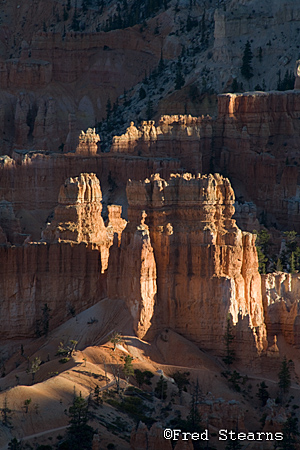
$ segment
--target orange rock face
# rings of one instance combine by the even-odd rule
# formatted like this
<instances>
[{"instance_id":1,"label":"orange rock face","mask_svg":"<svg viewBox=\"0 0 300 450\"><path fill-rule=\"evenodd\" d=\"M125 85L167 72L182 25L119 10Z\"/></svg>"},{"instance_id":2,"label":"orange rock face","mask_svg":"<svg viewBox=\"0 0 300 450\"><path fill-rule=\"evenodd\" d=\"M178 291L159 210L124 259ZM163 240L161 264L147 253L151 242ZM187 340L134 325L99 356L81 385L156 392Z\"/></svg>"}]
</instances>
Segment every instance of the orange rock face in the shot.
<instances>
[{"instance_id":1,"label":"orange rock face","mask_svg":"<svg viewBox=\"0 0 300 450\"><path fill-rule=\"evenodd\" d=\"M262 275L262 295L265 312L265 318L269 339L271 344L274 336L283 335L286 341L291 344L300 347L300 307L299 303L300 293L300 285L299 274L290 274L280 272L272 274Z\"/></svg>"},{"instance_id":2,"label":"orange rock face","mask_svg":"<svg viewBox=\"0 0 300 450\"><path fill-rule=\"evenodd\" d=\"M113 242L113 238L114 232L119 233L125 226L124 221L120 216L116 217L110 223L110 227L106 228L101 214L102 210L102 194L99 181L95 174L89 174L83 173L79 177L67 179L61 187L58 200L59 204L55 209L54 219L42 233L42 238L45 242L52 243L65 241L94 243L98 245L101 253L102 267L102 272L107 268L109 255L109 249Z\"/></svg>"},{"instance_id":3,"label":"orange rock face","mask_svg":"<svg viewBox=\"0 0 300 450\"><path fill-rule=\"evenodd\" d=\"M157 276L153 249L151 244L148 226L145 223L146 214L143 211L141 219L137 226L130 223L125 230L122 235L121 245L115 245L111 252L109 263L108 280L108 296L111 298L123 298L126 302L129 309L134 320L134 327L138 337L143 338L151 325L151 321L153 316L157 290L156 280Z\"/></svg>"},{"instance_id":4,"label":"orange rock face","mask_svg":"<svg viewBox=\"0 0 300 450\"><path fill-rule=\"evenodd\" d=\"M51 311L48 329L52 329L72 317L73 312L78 313L91 306L106 296L106 287L105 274L101 275L102 270L101 257L97 245L82 243L78 244L72 243L58 243L54 244L34 243L24 246L6 247L0 245L0 302L1 306L0 329L0 340L34 337L39 333L43 333L43 314L42 309L46 303Z\"/></svg>"},{"instance_id":5,"label":"orange rock face","mask_svg":"<svg viewBox=\"0 0 300 450\"><path fill-rule=\"evenodd\" d=\"M263 212L270 225L274 223L300 230L299 215L299 204L297 186L297 180L299 176L299 158L298 154L300 126L299 122L300 112L300 91L295 91L259 93L231 94L219 95L218 118L214 124L215 170L224 171L234 180L233 185L238 196L242 196L244 201L253 201L258 209L259 215Z\"/></svg>"},{"instance_id":6,"label":"orange rock face","mask_svg":"<svg viewBox=\"0 0 300 450\"><path fill-rule=\"evenodd\" d=\"M180 158L183 166L190 170L194 169L201 172L204 164L204 170L207 171L209 166L211 142L212 138L212 121L210 117L198 117L176 115L172 116L162 116L155 127L155 121L143 121L137 129L132 121L124 136L114 136L111 152L118 153L127 153L137 155L149 155L159 157L167 156Z\"/></svg>"},{"instance_id":7,"label":"orange rock face","mask_svg":"<svg viewBox=\"0 0 300 450\"><path fill-rule=\"evenodd\" d=\"M76 153L78 154L87 155L93 155L97 154L98 148L97 144L100 140L100 139L99 135L95 133L95 129L93 129L89 128L86 133L82 130L79 139L79 144L76 149Z\"/></svg>"},{"instance_id":8,"label":"orange rock face","mask_svg":"<svg viewBox=\"0 0 300 450\"><path fill-rule=\"evenodd\" d=\"M148 284L154 275L156 265L156 278L157 292L155 302L150 301L155 291L151 290L147 302L149 306L148 315L153 307L150 332L166 327L171 328L207 349L220 351L225 330L227 314L231 313L241 343L250 329L258 352L265 350L267 344L261 293L261 287L255 245L255 237L249 233L241 232L232 218L234 211L234 194L228 180L217 174L205 176L180 175L176 174L166 181L156 174L143 182L129 181L127 186L128 208L128 222L120 248L112 250L119 253L117 259L113 261L111 276L114 281L110 283L114 288L114 297L128 292L128 267L133 278L139 280L139 289L142 290L142 272L140 263L136 266L136 255L142 255L144 250L132 254L133 242L139 242L139 248L147 248L147 256L153 253L154 257L143 257L142 261L148 261ZM144 224L140 217L142 210L146 211L147 216ZM143 315L139 313L134 316L143 323ZM144 233L144 240L138 233ZM126 270L123 262L126 257ZM141 307L144 303L139 299ZM135 312L139 311L136 305Z\"/></svg>"},{"instance_id":9,"label":"orange rock face","mask_svg":"<svg viewBox=\"0 0 300 450\"><path fill-rule=\"evenodd\" d=\"M106 296L106 271L109 254L109 249L113 242L114 233L121 233L126 223L121 217L121 207L112 206L110 225L106 228L101 216L102 206L102 195L98 178L93 174L82 174L78 177L70 178L60 187L59 204L56 208L53 221L48 224L42 235L44 242L26 244L22 246L0 246L0 301L1 307L0 330L0 339L29 337L39 332L43 333L43 320L42 309L45 304L51 309L49 328L53 328L77 313L89 307ZM7 211L11 212L12 208L8 202L4 202ZM3 231L0 235L1 244L6 242Z\"/></svg>"}]
</instances>

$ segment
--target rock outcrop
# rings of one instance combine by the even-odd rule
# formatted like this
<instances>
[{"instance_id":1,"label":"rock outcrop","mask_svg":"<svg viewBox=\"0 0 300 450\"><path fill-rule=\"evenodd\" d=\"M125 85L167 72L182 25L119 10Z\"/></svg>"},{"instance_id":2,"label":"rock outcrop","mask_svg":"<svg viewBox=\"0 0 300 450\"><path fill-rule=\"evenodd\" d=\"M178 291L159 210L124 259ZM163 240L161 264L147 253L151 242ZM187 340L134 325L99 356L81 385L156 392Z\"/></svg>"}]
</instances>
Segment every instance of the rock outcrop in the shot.
<instances>
[{"instance_id":1,"label":"rock outcrop","mask_svg":"<svg viewBox=\"0 0 300 450\"><path fill-rule=\"evenodd\" d=\"M43 308L46 303L50 310L49 331L73 316L72 314L81 312L106 297L106 274L101 274L102 270L101 257L97 245L89 244L83 242L79 244L71 243L58 243L54 244L34 243L23 246L0 246L0 338L2 342L10 339L27 338L37 336L44 331L43 314Z\"/></svg>"},{"instance_id":2,"label":"rock outcrop","mask_svg":"<svg viewBox=\"0 0 300 450\"><path fill-rule=\"evenodd\" d=\"M156 280L157 276L155 260L148 227L145 223L146 213L142 211L139 224L130 223L123 233L121 240L121 245L117 245L116 240L114 247L111 252L109 263L108 288L108 296L111 298L122 298L125 300L133 318L133 325L136 333L139 338L143 338L147 332L151 325L151 321L153 316L157 290Z\"/></svg>"},{"instance_id":3,"label":"rock outcrop","mask_svg":"<svg viewBox=\"0 0 300 450\"><path fill-rule=\"evenodd\" d=\"M275 336L283 335L287 343L300 347L300 279L299 274L290 274L279 272L271 274L262 275L262 296L264 305L266 326L270 343Z\"/></svg>"},{"instance_id":4,"label":"rock outcrop","mask_svg":"<svg viewBox=\"0 0 300 450\"><path fill-rule=\"evenodd\" d=\"M116 217L111 221L109 229L105 227L103 219L101 215L102 209L102 194L99 181L95 174L90 174L84 173L77 177L67 179L60 189L58 201L59 205L55 209L53 221L47 225L46 229L42 233L42 240L48 243L53 243L65 241L69 241L78 243L82 242L91 243L98 245L101 253L102 271L106 270L108 263L109 249L113 242L114 230L114 224L116 227L116 234L120 233L120 229L124 228L124 222L119 215L119 222Z\"/></svg>"},{"instance_id":5,"label":"rock outcrop","mask_svg":"<svg viewBox=\"0 0 300 450\"><path fill-rule=\"evenodd\" d=\"M76 149L76 153L78 154L85 155L93 155L97 154L98 150L98 146L97 143L100 142L100 138L98 134L96 134L95 129L88 128L87 132L81 131L79 138L79 143Z\"/></svg>"},{"instance_id":6,"label":"rock outcrop","mask_svg":"<svg viewBox=\"0 0 300 450\"><path fill-rule=\"evenodd\" d=\"M277 225L300 230L299 213L300 198L298 185L300 160L298 155L300 126L299 122L300 112L300 94L298 90L282 92L256 92L241 94L224 94L219 96L218 116L214 128L214 146L215 150L214 159L215 169L230 176L237 195L242 201L252 201L257 207L258 217L263 215L268 225Z\"/></svg>"},{"instance_id":7,"label":"rock outcrop","mask_svg":"<svg viewBox=\"0 0 300 450\"><path fill-rule=\"evenodd\" d=\"M187 174L183 175L175 174L167 182L158 175L154 175L142 182L129 181L127 186L128 208L128 224L124 232L117 260L110 271L110 286L114 286L114 296L126 296L128 280L124 266L122 253L126 255L126 266L135 269L135 280L142 273L140 264L136 267L131 255L132 242L143 241L149 255L154 251L151 265L148 269L148 284L155 274L152 264L156 265L156 278L157 292L154 304L148 298L147 303L153 310L150 332L166 327L170 327L184 336L208 349L220 352L228 314L230 313L239 336L237 340L241 343L248 339L253 339L254 347L259 352L263 351L267 346L261 291L261 285L255 245L255 236L238 229L232 217L234 210L234 194L228 180L217 174L205 176ZM135 315L135 319L140 318L142 325L144 317ZM142 223L140 215L143 210L147 213L142 218ZM134 233L135 239L129 239ZM141 308L144 303L139 300ZM143 285L140 280L139 289ZM139 312L136 306L135 313Z\"/></svg>"},{"instance_id":8,"label":"rock outcrop","mask_svg":"<svg viewBox=\"0 0 300 450\"><path fill-rule=\"evenodd\" d=\"M42 233L43 241L27 243L22 246L0 246L0 339L31 337L43 332L43 308L45 304L51 309L49 328L53 328L77 313L91 306L106 296L106 270L108 263L109 249L113 242L114 233L120 234L126 223L121 217L121 208L112 206L113 216L107 229L101 216L102 206L102 195L99 181L94 174L82 174L78 177L70 178L60 187L59 204L56 208L53 220ZM10 203L1 201L0 206L0 222L4 215L1 211L4 209L11 225L14 223L11 218L12 209ZM0 233L0 242L5 244L4 233ZM3 225L8 224L2 219Z\"/></svg>"},{"instance_id":9,"label":"rock outcrop","mask_svg":"<svg viewBox=\"0 0 300 450\"><path fill-rule=\"evenodd\" d=\"M170 440L166 440L163 435L163 429L161 423L154 423L149 431L147 427L144 423L140 422L137 429L132 431L131 436L130 445L131 443L131 450L158 450L156 449L165 450L172 450L172 445Z\"/></svg>"},{"instance_id":10,"label":"rock outcrop","mask_svg":"<svg viewBox=\"0 0 300 450\"><path fill-rule=\"evenodd\" d=\"M139 127L135 127L133 121L123 136L114 136L111 152L126 153L137 155L162 157L166 156L179 158L186 169L200 171L207 171L209 166L212 138L212 120L209 116L196 117L180 115L162 116L159 120L156 127L154 121L143 121Z\"/></svg>"}]
</instances>

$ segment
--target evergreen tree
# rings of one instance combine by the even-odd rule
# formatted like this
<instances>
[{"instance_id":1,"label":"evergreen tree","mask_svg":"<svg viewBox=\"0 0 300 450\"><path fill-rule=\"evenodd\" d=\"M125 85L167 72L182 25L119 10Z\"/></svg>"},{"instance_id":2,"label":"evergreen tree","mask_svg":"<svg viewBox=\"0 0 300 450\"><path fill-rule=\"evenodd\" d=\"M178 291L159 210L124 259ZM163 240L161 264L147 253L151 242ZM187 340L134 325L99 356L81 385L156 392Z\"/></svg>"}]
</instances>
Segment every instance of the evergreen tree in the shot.
<instances>
[{"instance_id":1,"label":"evergreen tree","mask_svg":"<svg viewBox=\"0 0 300 450\"><path fill-rule=\"evenodd\" d=\"M298 448L297 444L298 440L297 437L299 436L298 425L298 420L296 417L292 417L290 416L283 425L282 430L283 435L283 439L280 443L276 448L279 450L295 450Z\"/></svg>"},{"instance_id":2,"label":"evergreen tree","mask_svg":"<svg viewBox=\"0 0 300 450\"><path fill-rule=\"evenodd\" d=\"M39 357L35 357L33 361L31 362L31 366L29 370L29 371L32 375L32 383L34 383L35 379L35 375L40 368L41 363L41 359Z\"/></svg>"},{"instance_id":3,"label":"evergreen tree","mask_svg":"<svg viewBox=\"0 0 300 450\"><path fill-rule=\"evenodd\" d=\"M198 407L200 394L200 389L198 379L197 380L196 385L193 392L191 404L189 413L186 420L186 425L185 427L187 432L195 432L193 431L200 433L203 431L203 427L201 423L202 420L199 411Z\"/></svg>"},{"instance_id":4,"label":"evergreen tree","mask_svg":"<svg viewBox=\"0 0 300 450\"><path fill-rule=\"evenodd\" d=\"M8 446L8 450L21 450L22 448L22 443L15 438L14 438L9 442Z\"/></svg>"},{"instance_id":5,"label":"evergreen tree","mask_svg":"<svg viewBox=\"0 0 300 450\"><path fill-rule=\"evenodd\" d=\"M155 396L161 400L165 400L167 397L167 382L162 375L161 375L159 380L155 388Z\"/></svg>"},{"instance_id":6,"label":"evergreen tree","mask_svg":"<svg viewBox=\"0 0 300 450\"><path fill-rule=\"evenodd\" d=\"M7 397L5 396L3 404L3 408L1 409L2 421L3 425L8 426L10 425L11 417L10 415L12 411L11 410L8 405Z\"/></svg>"},{"instance_id":7,"label":"evergreen tree","mask_svg":"<svg viewBox=\"0 0 300 450\"><path fill-rule=\"evenodd\" d=\"M69 14L65 7L64 6L63 15L63 21L67 21L69 17Z\"/></svg>"},{"instance_id":8,"label":"evergreen tree","mask_svg":"<svg viewBox=\"0 0 300 450\"><path fill-rule=\"evenodd\" d=\"M146 114L147 120L150 120L152 118L153 114L153 103L151 99L149 97L147 104Z\"/></svg>"},{"instance_id":9,"label":"evergreen tree","mask_svg":"<svg viewBox=\"0 0 300 450\"><path fill-rule=\"evenodd\" d=\"M151 385L151 381L150 381L154 376L151 371L145 370L147 371L142 371L139 369L135 369L134 372L135 377L138 384L139 388L141 388L143 384L150 385Z\"/></svg>"},{"instance_id":10,"label":"evergreen tree","mask_svg":"<svg viewBox=\"0 0 300 450\"><path fill-rule=\"evenodd\" d=\"M225 355L223 358L224 363L228 366L229 366L234 362L235 358L235 352L233 348L232 349L232 344L234 339L234 335L232 333L232 328L230 316L227 317L227 318L225 334L224 334L223 338L225 345Z\"/></svg>"},{"instance_id":11,"label":"evergreen tree","mask_svg":"<svg viewBox=\"0 0 300 450\"><path fill-rule=\"evenodd\" d=\"M129 382L129 378L134 375L134 370L132 364L133 357L129 355L126 355L125 359L124 357L124 363L123 370L127 383Z\"/></svg>"},{"instance_id":12,"label":"evergreen tree","mask_svg":"<svg viewBox=\"0 0 300 450\"><path fill-rule=\"evenodd\" d=\"M71 8L71 0L68 0L67 3L67 10L68 12Z\"/></svg>"},{"instance_id":13,"label":"evergreen tree","mask_svg":"<svg viewBox=\"0 0 300 450\"><path fill-rule=\"evenodd\" d=\"M185 82L184 75L183 77L182 70L182 66L180 58L177 63L176 70L175 86L175 90L179 90L184 86Z\"/></svg>"},{"instance_id":14,"label":"evergreen tree","mask_svg":"<svg viewBox=\"0 0 300 450\"><path fill-rule=\"evenodd\" d=\"M74 12L72 21L72 25L71 26L74 31L79 31L79 24L77 8L77 2L76 0L75 5Z\"/></svg>"},{"instance_id":15,"label":"evergreen tree","mask_svg":"<svg viewBox=\"0 0 300 450\"><path fill-rule=\"evenodd\" d=\"M69 449L76 450L87 450L91 448L94 431L92 427L87 424L88 420L88 402L82 398L81 393L79 397L75 396L72 406L69 409L69 416L70 418L68 430L68 441Z\"/></svg>"},{"instance_id":16,"label":"evergreen tree","mask_svg":"<svg viewBox=\"0 0 300 450\"><path fill-rule=\"evenodd\" d=\"M268 387L264 381L260 383L258 392L256 395L260 400L263 408L265 406L269 397L269 393L267 390Z\"/></svg>"},{"instance_id":17,"label":"evergreen tree","mask_svg":"<svg viewBox=\"0 0 300 450\"><path fill-rule=\"evenodd\" d=\"M252 77L253 77L253 70L251 64L253 56L252 50L251 49L251 45L249 41L247 41L244 51L242 62L241 72L242 76L248 80Z\"/></svg>"},{"instance_id":18,"label":"evergreen tree","mask_svg":"<svg viewBox=\"0 0 300 450\"><path fill-rule=\"evenodd\" d=\"M116 349L116 345L122 342L122 337L119 333L115 332L114 332L110 340L110 341L114 346L114 352ZM113 181L110 182L110 179L108 179L109 183L111 184ZM111 179L111 171L109 174L109 175Z\"/></svg>"},{"instance_id":19,"label":"evergreen tree","mask_svg":"<svg viewBox=\"0 0 300 450\"><path fill-rule=\"evenodd\" d=\"M48 306L47 303L45 303L43 308L42 309L42 316L43 332L46 337L47 337L49 329L49 325L50 315L51 310Z\"/></svg>"},{"instance_id":20,"label":"evergreen tree","mask_svg":"<svg viewBox=\"0 0 300 450\"><path fill-rule=\"evenodd\" d=\"M259 54L258 58L260 63L262 62L262 47L259 47Z\"/></svg>"},{"instance_id":21,"label":"evergreen tree","mask_svg":"<svg viewBox=\"0 0 300 450\"><path fill-rule=\"evenodd\" d=\"M100 392L100 388L97 384L94 390L94 396L96 404L99 405L101 403L102 403Z\"/></svg>"},{"instance_id":22,"label":"evergreen tree","mask_svg":"<svg viewBox=\"0 0 300 450\"><path fill-rule=\"evenodd\" d=\"M142 85L139 91L139 99L142 100L146 97L146 92L144 88L143 87Z\"/></svg>"},{"instance_id":23,"label":"evergreen tree","mask_svg":"<svg viewBox=\"0 0 300 450\"><path fill-rule=\"evenodd\" d=\"M289 363L286 358L286 356L285 356L281 364L281 368L278 374L278 378L279 378L278 384L281 394L287 394L289 391L291 384L291 377Z\"/></svg>"}]
</instances>

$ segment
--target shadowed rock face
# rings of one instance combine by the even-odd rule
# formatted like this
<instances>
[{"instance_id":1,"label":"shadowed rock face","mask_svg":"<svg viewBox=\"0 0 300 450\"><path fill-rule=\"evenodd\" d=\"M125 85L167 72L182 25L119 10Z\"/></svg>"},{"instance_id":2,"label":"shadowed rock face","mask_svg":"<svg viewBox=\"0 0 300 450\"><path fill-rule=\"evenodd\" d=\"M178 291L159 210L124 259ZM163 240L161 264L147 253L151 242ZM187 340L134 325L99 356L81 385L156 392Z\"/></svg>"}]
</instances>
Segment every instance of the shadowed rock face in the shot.
<instances>
[{"instance_id":1,"label":"shadowed rock face","mask_svg":"<svg viewBox=\"0 0 300 450\"><path fill-rule=\"evenodd\" d=\"M289 344L300 347L300 306L299 302L300 294L300 281L299 274L289 274L281 272L262 275L262 296L264 305L266 326L267 326L269 340L271 343L274 336L282 335Z\"/></svg>"},{"instance_id":2,"label":"shadowed rock face","mask_svg":"<svg viewBox=\"0 0 300 450\"><path fill-rule=\"evenodd\" d=\"M106 296L106 271L109 254L109 249L113 242L114 233L120 235L127 222L121 218L121 207L112 205L109 211L108 224L106 228L101 215L102 207L102 194L99 181L95 174L82 173L79 177L68 178L61 187L53 221L48 224L42 235L42 242L31 242L21 246L0 246L0 339L31 337L38 332L43 333L43 314L42 309L46 303L51 312L50 329L54 328L74 314L88 308ZM6 238L0 227L0 242L5 244ZM6 206L9 202L1 202Z\"/></svg>"},{"instance_id":3,"label":"shadowed rock face","mask_svg":"<svg viewBox=\"0 0 300 450\"><path fill-rule=\"evenodd\" d=\"M128 224L124 232L120 249L115 251L119 253L109 270L110 284L114 296L125 296L128 291L128 281L124 272L123 262L126 257L126 267L133 267L132 279L139 277L145 282L145 277L140 264L136 267L132 261L134 236L144 235L139 237L139 256L146 246L151 255L153 250L154 258L148 259L148 274L157 286L157 294L154 289L148 299L149 312L153 308L150 331L154 331L162 327L169 327L209 349L220 351L228 313L230 312L238 331L240 343L249 338L247 334L251 328L256 350L261 351L266 348L266 334L261 296L261 284L255 246L255 237L249 233L243 233L236 225L232 217L234 210L234 193L229 181L218 174L205 176L186 174L182 175L174 174L167 182L157 174L143 182L129 181L127 186L128 208ZM146 212L140 220L142 209ZM152 294L156 294L154 306ZM156 269L156 280L152 279L155 275L154 265ZM137 309L135 319L139 320Z\"/></svg>"}]
</instances>

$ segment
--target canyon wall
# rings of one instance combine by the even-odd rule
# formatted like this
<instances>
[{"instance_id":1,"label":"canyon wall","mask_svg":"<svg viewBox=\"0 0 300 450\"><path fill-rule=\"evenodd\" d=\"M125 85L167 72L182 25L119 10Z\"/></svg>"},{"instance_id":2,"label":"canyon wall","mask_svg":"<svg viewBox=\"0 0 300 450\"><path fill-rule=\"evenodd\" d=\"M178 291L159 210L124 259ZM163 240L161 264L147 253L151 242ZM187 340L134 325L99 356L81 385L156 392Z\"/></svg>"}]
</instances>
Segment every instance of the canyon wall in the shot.
<instances>
[{"instance_id":1,"label":"canyon wall","mask_svg":"<svg viewBox=\"0 0 300 450\"><path fill-rule=\"evenodd\" d=\"M43 232L41 242L32 242L14 246L8 244L0 246L0 339L22 338L44 334L46 321L43 309L47 305L50 317L49 324L51 330L75 314L86 309L107 296L106 281L106 270L108 263L109 249L113 242L114 231L118 235L127 223L121 217L121 208L112 205L108 219L108 227L105 227L101 214L102 208L102 194L99 182L95 174L82 173L78 178L68 178L61 187L58 200L59 204L55 209L54 217Z\"/></svg>"},{"instance_id":2,"label":"canyon wall","mask_svg":"<svg viewBox=\"0 0 300 450\"><path fill-rule=\"evenodd\" d=\"M282 335L289 344L294 345L299 348L300 344L300 278L299 274L289 274L281 272L262 275L262 294L264 306L266 324L268 332L268 336L272 339L272 337Z\"/></svg>"},{"instance_id":3,"label":"canyon wall","mask_svg":"<svg viewBox=\"0 0 300 450\"><path fill-rule=\"evenodd\" d=\"M128 224L123 234L118 258L109 268L109 285L113 287L115 297L126 297L128 280L122 257L122 251L126 256L126 267L134 266L130 250L133 243L127 237L134 235L138 239L138 233L144 232L144 241L148 254L154 253L154 260L149 258L148 270L149 280L155 276L153 264L156 264L156 281L157 291L148 289L147 307L154 310L149 335L164 327L171 328L207 349L219 352L223 350L222 338L225 332L227 316L231 313L241 348L250 337L254 345L249 345L249 353L254 349L261 353L267 346L261 292L261 285L254 236L238 229L232 217L234 210L234 194L228 180L217 174L204 176L181 175L175 174L167 182L157 174L144 181L129 181L127 187L128 207ZM143 275L140 264L136 276ZM156 296L153 309L153 296L155 292ZM141 222L141 210L145 212Z\"/></svg>"},{"instance_id":4,"label":"canyon wall","mask_svg":"<svg viewBox=\"0 0 300 450\"><path fill-rule=\"evenodd\" d=\"M154 121L143 122L137 127L132 123L124 135L114 137L111 152L127 155L131 154L143 156L149 155L175 157L179 160L183 169L195 174L199 172L206 173L215 171L229 177L240 204L252 203L251 208L256 211L258 218L263 219L267 225L294 229L300 232L300 190L299 186L300 174L299 140L300 128L300 90L290 91L255 92L240 94L223 94L218 96L218 117L213 119L209 117L173 116L162 116L155 125ZM253 217L253 226L257 218ZM244 218L239 224L245 224Z\"/></svg>"},{"instance_id":5,"label":"canyon wall","mask_svg":"<svg viewBox=\"0 0 300 450\"><path fill-rule=\"evenodd\" d=\"M215 150L214 159L215 169L229 176L235 190L237 197L243 201L252 201L257 207L258 215L263 218L268 226L274 226L283 227L300 231L300 218L299 174L300 160L298 151L300 127L300 91L274 92L265 93L225 94L219 96L219 112L214 131L215 139Z\"/></svg>"},{"instance_id":6,"label":"canyon wall","mask_svg":"<svg viewBox=\"0 0 300 450\"><path fill-rule=\"evenodd\" d=\"M154 121L143 121L140 126L135 127L133 121L123 136L115 136L112 143L111 152L126 153L145 156L149 155L157 157L170 157L179 158L183 167L187 170L199 172L209 172L211 155L212 137L212 120L209 116L195 117L183 115L176 116L161 116L156 126Z\"/></svg>"},{"instance_id":7,"label":"canyon wall","mask_svg":"<svg viewBox=\"0 0 300 450\"><path fill-rule=\"evenodd\" d=\"M0 246L0 338L2 342L11 339L34 337L44 333L44 322L43 309L46 303L50 310L49 329L53 329L76 314L88 308L106 296L106 274L102 274L101 256L97 245L83 243L77 244L68 242L52 244L40 243L34 243L23 246Z\"/></svg>"}]
</instances>

